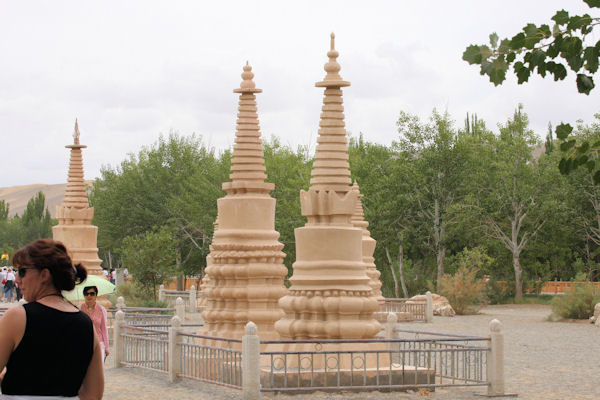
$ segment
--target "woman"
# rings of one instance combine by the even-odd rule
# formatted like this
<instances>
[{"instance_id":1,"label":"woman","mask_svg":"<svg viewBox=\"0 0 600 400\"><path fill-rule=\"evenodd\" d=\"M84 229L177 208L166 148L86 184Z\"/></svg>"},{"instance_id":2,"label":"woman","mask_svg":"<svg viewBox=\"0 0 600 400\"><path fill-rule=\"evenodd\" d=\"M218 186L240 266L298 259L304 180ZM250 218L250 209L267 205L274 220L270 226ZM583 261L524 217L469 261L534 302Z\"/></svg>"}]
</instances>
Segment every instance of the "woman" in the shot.
<instances>
[{"instance_id":1,"label":"woman","mask_svg":"<svg viewBox=\"0 0 600 400\"><path fill-rule=\"evenodd\" d=\"M85 301L81 306L81 310L87 314L91 319L98 337L102 351L101 352L104 358L109 355L109 343L107 321L107 312L104 307L96 303L98 292L98 288L95 286L87 286L83 288L83 293Z\"/></svg>"},{"instance_id":2,"label":"woman","mask_svg":"<svg viewBox=\"0 0 600 400\"><path fill-rule=\"evenodd\" d=\"M51 239L40 239L18 250L13 257L13 263L17 270L17 281L28 304L8 309L0 321L0 369L4 368L1 386L3 399L47 399L70 398L86 400L102 398L104 383L101 348L92 323L88 316L62 297L61 290L73 290L76 283L85 280L87 272L81 264L73 265L64 245Z\"/></svg>"}]
</instances>

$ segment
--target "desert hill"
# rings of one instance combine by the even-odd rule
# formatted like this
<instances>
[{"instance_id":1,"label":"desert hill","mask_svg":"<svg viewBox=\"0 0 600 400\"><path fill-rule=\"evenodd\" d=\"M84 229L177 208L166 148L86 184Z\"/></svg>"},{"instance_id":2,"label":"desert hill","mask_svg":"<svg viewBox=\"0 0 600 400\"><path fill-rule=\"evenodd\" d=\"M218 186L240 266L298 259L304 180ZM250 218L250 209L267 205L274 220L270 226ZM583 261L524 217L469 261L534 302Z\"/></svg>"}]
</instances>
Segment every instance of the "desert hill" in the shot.
<instances>
[{"instance_id":1,"label":"desert hill","mask_svg":"<svg viewBox=\"0 0 600 400\"><path fill-rule=\"evenodd\" d=\"M46 200L46 205L52 217L55 218L56 206L62 203L66 186L66 182L65 184L55 184L51 185L43 184L37 184L0 188L0 200L5 200L9 205L9 216L13 216L16 214L22 215L29 200L33 197L40 191L44 193ZM94 181L86 181L86 184L90 184Z\"/></svg>"}]
</instances>

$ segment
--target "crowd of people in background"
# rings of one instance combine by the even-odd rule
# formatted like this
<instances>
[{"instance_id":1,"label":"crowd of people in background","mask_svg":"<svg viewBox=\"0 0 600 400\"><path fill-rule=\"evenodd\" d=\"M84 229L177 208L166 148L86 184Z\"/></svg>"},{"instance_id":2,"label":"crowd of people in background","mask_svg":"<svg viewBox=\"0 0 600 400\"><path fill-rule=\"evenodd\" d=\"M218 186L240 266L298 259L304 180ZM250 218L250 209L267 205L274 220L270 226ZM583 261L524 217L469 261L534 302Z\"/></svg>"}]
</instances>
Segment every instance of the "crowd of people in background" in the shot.
<instances>
[{"instance_id":1,"label":"crowd of people in background","mask_svg":"<svg viewBox=\"0 0 600 400\"><path fill-rule=\"evenodd\" d=\"M0 268L0 277L1 299L2 302L8 302L19 301L22 297L20 288L15 276L14 272L13 267L5 267Z\"/></svg>"}]
</instances>

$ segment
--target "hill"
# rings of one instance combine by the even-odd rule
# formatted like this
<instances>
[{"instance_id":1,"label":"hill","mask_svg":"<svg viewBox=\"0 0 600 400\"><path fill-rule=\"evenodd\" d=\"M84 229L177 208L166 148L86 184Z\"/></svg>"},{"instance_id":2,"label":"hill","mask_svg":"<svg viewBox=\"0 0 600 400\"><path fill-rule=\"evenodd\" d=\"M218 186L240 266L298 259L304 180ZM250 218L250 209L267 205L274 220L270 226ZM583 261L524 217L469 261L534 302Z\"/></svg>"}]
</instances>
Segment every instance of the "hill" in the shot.
<instances>
[{"instance_id":1,"label":"hill","mask_svg":"<svg viewBox=\"0 0 600 400\"><path fill-rule=\"evenodd\" d=\"M55 218L56 206L62 203L66 187L66 183L64 184L55 184L51 185L41 184L37 184L0 188L0 200L5 200L9 205L9 216L13 216L17 214L21 215L25 209L28 201L40 191L42 191L46 198L46 204L52 217ZM90 184L94 181L86 181L86 184Z\"/></svg>"}]
</instances>

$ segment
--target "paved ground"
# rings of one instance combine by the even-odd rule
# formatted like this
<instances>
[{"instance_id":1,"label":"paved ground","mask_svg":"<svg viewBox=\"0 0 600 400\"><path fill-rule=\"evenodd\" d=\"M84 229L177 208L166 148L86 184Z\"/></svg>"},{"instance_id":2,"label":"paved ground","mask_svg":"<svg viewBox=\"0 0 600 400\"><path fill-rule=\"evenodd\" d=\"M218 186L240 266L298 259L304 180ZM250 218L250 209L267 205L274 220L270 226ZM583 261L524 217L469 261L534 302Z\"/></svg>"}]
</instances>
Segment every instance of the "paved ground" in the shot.
<instances>
[{"instance_id":1,"label":"paved ground","mask_svg":"<svg viewBox=\"0 0 600 400\"><path fill-rule=\"evenodd\" d=\"M523 305L507 305L484 308L479 315L449 318L436 316L433 324L427 326L421 323L401 324L408 329L422 329L432 331L487 335L489 321L496 317L504 324L505 342L505 371L507 392L517 393L520 399L545 400L558 400L567 399L582 400L600 399L600 329L586 322L549 322L545 319L550 313L549 306ZM105 398L117 400L148 399L193 399L202 400L241 399L241 393L235 390L193 382L168 383L165 376L124 368L115 369L107 366ZM480 398L474 395L486 393L484 389L439 389L434 394L370 393L316 394L289 396L285 395L273 396L265 394L265 398L290 399L328 399L393 400L414 399L469 400Z\"/></svg>"}]
</instances>

